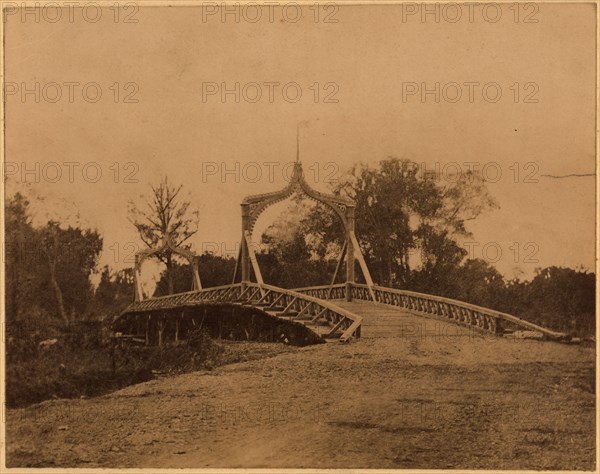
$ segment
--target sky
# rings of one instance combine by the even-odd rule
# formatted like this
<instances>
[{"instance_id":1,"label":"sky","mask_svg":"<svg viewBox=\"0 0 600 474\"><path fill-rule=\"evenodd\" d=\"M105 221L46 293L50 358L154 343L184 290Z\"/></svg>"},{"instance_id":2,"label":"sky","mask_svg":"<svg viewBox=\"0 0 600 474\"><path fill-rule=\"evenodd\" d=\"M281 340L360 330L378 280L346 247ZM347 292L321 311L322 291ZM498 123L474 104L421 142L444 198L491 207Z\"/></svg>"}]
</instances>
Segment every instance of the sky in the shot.
<instances>
[{"instance_id":1,"label":"sky","mask_svg":"<svg viewBox=\"0 0 600 474\"><path fill-rule=\"evenodd\" d=\"M595 5L579 4L539 4L539 11L515 10L506 4L496 11L462 7L460 19L448 8L424 16L402 5L311 7L291 8L262 9L261 18L252 24L258 11L233 6L229 15L213 3L210 8L185 6L108 9L68 9L39 11L39 17L19 11L5 12L5 170L7 195L21 189L30 196L37 225L53 217L98 229L105 240L100 262L116 269L132 266L131 254L142 245L127 218L127 201L138 201L162 175L179 184L200 213L199 233L192 239L193 249L236 255L241 230L240 201L247 195L277 190L286 184L286 171L296 156L296 130L299 125L300 153L308 182L321 192L359 161L373 165L389 156L409 159L427 169L440 170L443 181L472 167L483 172L500 207L468 223L470 257L485 258L507 276L533 277L536 268L554 265L594 269L595 250ZM255 232L260 233L285 207L281 205L262 215Z\"/></svg>"}]
</instances>

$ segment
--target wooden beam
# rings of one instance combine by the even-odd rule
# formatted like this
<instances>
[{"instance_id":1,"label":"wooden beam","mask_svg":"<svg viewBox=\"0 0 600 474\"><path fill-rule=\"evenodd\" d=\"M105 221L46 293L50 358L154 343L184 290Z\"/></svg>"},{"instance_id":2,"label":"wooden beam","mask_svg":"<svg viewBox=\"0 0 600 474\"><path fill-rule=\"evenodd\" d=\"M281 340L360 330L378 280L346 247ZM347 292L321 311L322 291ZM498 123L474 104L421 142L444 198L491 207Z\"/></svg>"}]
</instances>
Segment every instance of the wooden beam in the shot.
<instances>
[{"instance_id":1,"label":"wooden beam","mask_svg":"<svg viewBox=\"0 0 600 474\"><path fill-rule=\"evenodd\" d=\"M363 256L361 251L356 237L354 232L350 230L349 234L353 245L355 249L356 249L354 253L356 258L359 262L362 272L367 284L369 292L374 303L377 304L376 298L374 292L374 284L371 277L370 273Z\"/></svg>"},{"instance_id":2,"label":"wooden beam","mask_svg":"<svg viewBox=\"0 0 600 474\"><path fill-rule=\"evenodd\" d=\"M254 292L253 290L252 294L247 298L246 302L249 303L251 302L252 298L254 298L257 293L261 291L261 289L259 288L253 288Z\"/></svg>"},{"instance_id":3,"label":"wooden beam","mask_svg":"<svg viewBox=\"0 0 600 474\"><path fill-rule=\"evenodd\" d=\"M298 317L302 316L306 313L307 313L312 303L313 302L308 302L307 305L295 316Z\"/></svg>"},{"instance_id":4,"label":"wooden beam","mask_svg":"<svg viewBox=\"0 0 600 474\"><path fill-rule=\"evenodd\" d=\"M281 293L281 294L277 296L275 300L266 308L268 309L274 307L285 295L285 293Z\"/></svg>"},{"instance_id":5,"label":"wooden beam","mask_svg":"<svg viewBox=\"0 0 600 474\"><path fill-rule=\"evenodd\" d=\"M291 302L287 305L283 311L283 313L286 313L291 308L298 298L299 297L294 297Z\"/></svg>"},{"instance_id":6,"label":"wooden beam","mask_svg":"<svg viewBox=\"0 0 600 474\"><path fill-rule=\"evenodd\" d=\"M341 316L341 318L338 322L338 323L334 325L334 326L331 330L327 335L327 337L329 337L333 335L341 326L345 320L346 319L345 316Z\"/></svg>"},{"instance_id":7,"label":"wooden beam","mask_svg":"<svg viewBox=\"0 0 600 474\"><path fill-rule=\"evenodd\" d=\"M265 298L273 291L271 290L267 290L261 298L259 299L257 303L262 303Z\"/></svg>"},{"instance_id":8,"label":"wooden beam","mask_svg":"<svg viewBox=\"0 0 600 474\"><path fill-rule=\"evenodd\" d=\"M202 289L202 286L199 271L199 260L198 262L199 257L196 256L192 257L193 286L193 290L197 291Z\"/></svg>"},{"instance_id":9,"label":"wooden beam","mask_svg":"<svg viewBox=\"0 0 600 474\"><path fill-rule=\"evenodd\" d=\"M263 287L264 283L262 275L256 257L250 232L247 229L244 234L246 242L246 246L248 250L248 253L261 293L264 295L264 291Z\"/></svg>"},{"instance_id":10,"label":"wooden beam","mask_svg":"<svg viewBox=\"0 0 600 474\"><path fill-rule=\"evenodd\" d=\"M337 277L340 268L344 259L346 253L347 245L347 241L344 241L343 248L342 246L342 251L338 260L331 282L331 286L333 286ZM328 297L326 298L330 299L331 297L332 288L331 287L328 291Z\"/></svg>"},{"instance_id":11,"label":"wooden beam","mask_svg":"<svg viewBox=\"0 0 600 474\"><path fill-rule=\"evenodd\" d=\"M158 324L158 346L162 348L163 342L163 334L165 327L165 321L159 315Z\"/></svg>"},{"instance_id":12,"label":"wooden beam","mask_svg":"<svg viewBox=\"0 0 600 474\"><path fill-rule=\"evenodd\" d=\"M246 287L241 293L238 298L238 299L242 299L242 298L246 292L247 292L252 288L250 287Z\"/></svg>"},{"instance_id":13,"label":"wooden beam","mask_svg":"<svg viewBox=\"0 0 600 474\"><path fill-rule=\"evenodd\" d=\"M325 307L311 320L311 323L313 323L317 321L327 310L329 308Z\"/></svg>"},{"instance_id":14,"label":"wooden beam","mask_svg":"<svg viewBox=\"0 0 600 474\"><path fill-rule=\"evenodd\" d=\"M242 249L243 243L242 241L238 250L238 256L236 260L233 276L232 280L232 284L235 284L235 282L238 270L242 256Z\"/></svg>"}]
</instances>

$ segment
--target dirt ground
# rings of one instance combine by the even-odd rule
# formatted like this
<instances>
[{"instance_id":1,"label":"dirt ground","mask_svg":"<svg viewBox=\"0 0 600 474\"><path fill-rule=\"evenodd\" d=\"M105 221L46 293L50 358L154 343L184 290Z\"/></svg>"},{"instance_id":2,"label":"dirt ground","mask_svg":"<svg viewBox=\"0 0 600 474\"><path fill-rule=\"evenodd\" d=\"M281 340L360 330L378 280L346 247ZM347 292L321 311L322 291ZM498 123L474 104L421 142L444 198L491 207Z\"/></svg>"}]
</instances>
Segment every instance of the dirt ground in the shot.
<instances>
[{"instance_id":1,"label":"dirt ground","mask_svg":"<svg viewBox=\"0 0 600 474\"><path fill-rule=\"evenodd\" d=\"M349 344L333 343L278 351L261 349L263 357L219 368L211 372L198 372L151 381L93 399L48 401L32 407L7 411L7 466L70 467L238 467L547 469L594 470L595 402L594 348L539 341L482 337L466 333L439 334L410 332L392 337L365 337Z\"/></svg>"}]
</instances>

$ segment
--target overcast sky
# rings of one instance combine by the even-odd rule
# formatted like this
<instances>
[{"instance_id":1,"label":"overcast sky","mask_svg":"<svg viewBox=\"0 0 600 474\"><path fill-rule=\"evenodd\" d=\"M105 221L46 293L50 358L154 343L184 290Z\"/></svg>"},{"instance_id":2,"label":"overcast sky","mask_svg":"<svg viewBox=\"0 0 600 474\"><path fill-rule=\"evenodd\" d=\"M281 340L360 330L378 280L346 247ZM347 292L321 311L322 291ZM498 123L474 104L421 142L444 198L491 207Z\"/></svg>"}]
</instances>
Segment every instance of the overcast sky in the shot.
<instances>
[{"instance_id":1,"label":"overcast sky","mask_svg":"<svg viewBox=\"0 0 600 474\"><path fill-rule=\"evenodd\" d=\"M240 235L240 203L245 195L277 190L285 184L283 166L296 158L296 125L300 122L301 154L308 180L319 190L327 190L326 176L338 176L359 161L374 163L389 156L407 158L447 172L485 167L491 192L501 207L468 224L474 236L473 257L481 257L483 245L491 261L501 249L497 266L506 276L533 276L534 268L556 265L593 269L595 220L595 12L593 4L541 4L538 12L519 10L519 22L507 4L498 22L490 22L499 12L463 9L461 20L451 23L457 12L440 10L440 21L404 10L402 6L343 6L337 10L320 8L317 22L314 8L302 7L303 18L293 23L295 9L263 11L261 20L250 24L257 11L239 11L240 19L191 7L145 7L132 11L104 9L95 23L95 11L65 10L55 23L56 11L44 11L39 19L11 11L5 24L5 66L7 89L5 158L10 193L22 188L45 200L33 202L37 222L78 213L80 221L102 232L105 248L100 262L118 268L131 265L123 260L139 242L126 216L127 200L136 199L164 174L182 185L200 211L200 231L193 241L195 251L220 247L233 254ZM258 232L277 214L276 209L260 220ZM221 96L223 85L232 91L239 82L239 92ZM439 93L421 94L423 87L434 91L439 82ZM35 171L24 176L23 168Z\"/></svg>"}]
</instances>

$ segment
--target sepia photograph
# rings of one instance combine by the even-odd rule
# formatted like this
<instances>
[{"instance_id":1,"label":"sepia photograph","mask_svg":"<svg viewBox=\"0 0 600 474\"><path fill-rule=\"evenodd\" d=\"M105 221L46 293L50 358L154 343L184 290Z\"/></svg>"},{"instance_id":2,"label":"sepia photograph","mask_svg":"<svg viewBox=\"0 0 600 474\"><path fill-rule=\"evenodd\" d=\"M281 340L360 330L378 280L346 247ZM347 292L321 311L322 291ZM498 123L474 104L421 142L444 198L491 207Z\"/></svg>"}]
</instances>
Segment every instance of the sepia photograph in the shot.
<instances>
[{"instance_id":1,"label":"sepia photograph","mask_svg":"<svg viewBox=\"0 0 600 474\"><path fill-rule=\"evenodd\" d=\"M0 472L119 472L124 470L212 472L463 471L598 471L597 429L598 183L598 1L405 2L389 1L2 0L2 134L1 395Z\"/></svg>"}]
</instances>

